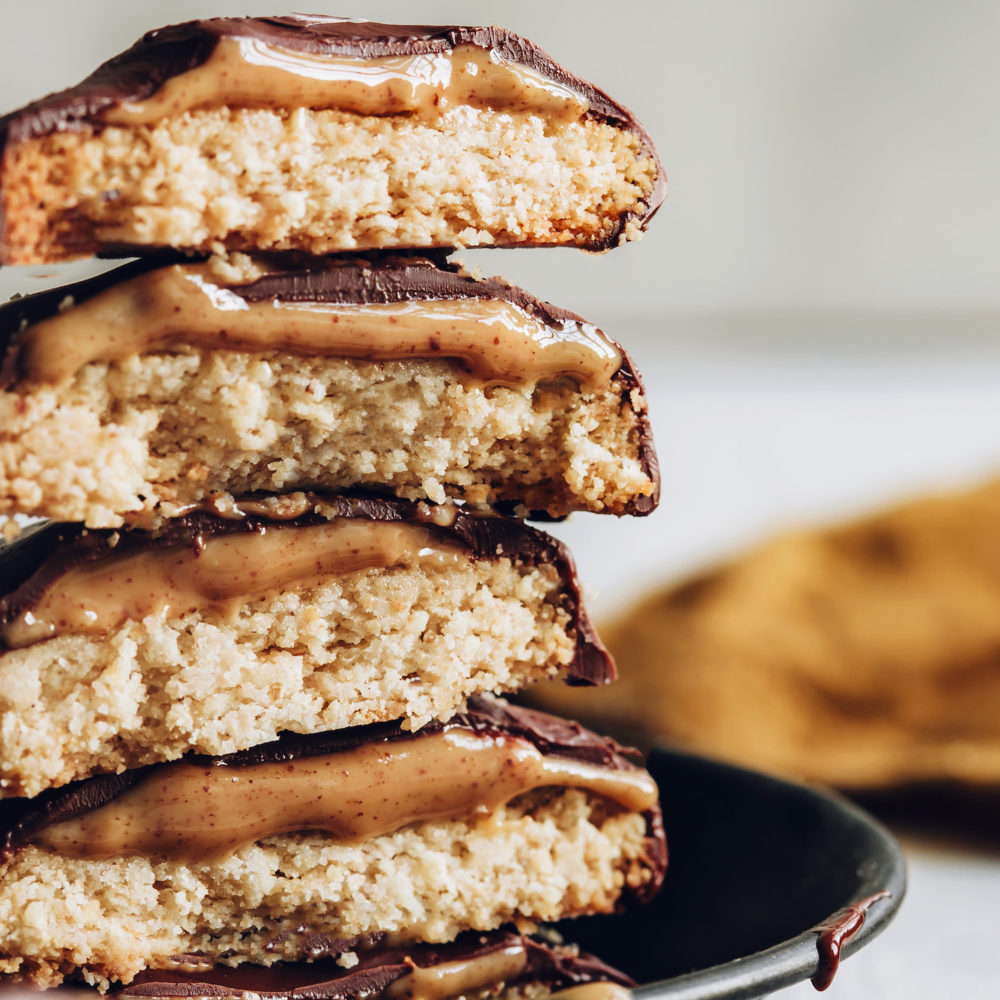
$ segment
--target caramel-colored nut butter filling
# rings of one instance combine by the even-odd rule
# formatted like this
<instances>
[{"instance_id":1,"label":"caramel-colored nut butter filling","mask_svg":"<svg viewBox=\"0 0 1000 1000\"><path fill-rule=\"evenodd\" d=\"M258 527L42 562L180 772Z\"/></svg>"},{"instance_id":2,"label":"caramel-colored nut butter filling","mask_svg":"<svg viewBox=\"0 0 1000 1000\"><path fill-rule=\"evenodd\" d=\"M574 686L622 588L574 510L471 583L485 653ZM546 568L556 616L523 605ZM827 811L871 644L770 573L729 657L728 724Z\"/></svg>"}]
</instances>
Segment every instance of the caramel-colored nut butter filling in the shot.
<instances>
[{"instance_id":1,"label":"caramel-colored nut butter filling","mask_svg":"<svg viewBox=\"0 0 1000 1000\"><path fill-rule=\"evenodd\" d=\"M108 557L70 569L52 583L36 603L0 627L0 637L8 648L18 648L61 634L103 634L128 619L140 619L153 614L176 615L208 607L235 616L247 599L289 586L318 582L329 576L368 569L421 565L468 558L464 549L421 525L343 518L309 526L265 526L257 532L239 532L205 539L199 551L191 547L141 547L116 556L111 548Z\"/></svg>"},{"instance_id":2,"label":"caramel-colored nut butter filling","mask_svg":"<svg viewBox=\"0 0 1000 1000\"><path fill-rule=\"evenodd\" d=\"M433 119L451 107L465 105L507 112L537 113L559 122L579 121L589 109L589 103L577 92L524 66L504 61L477 46L465 45L448 52L366 58L323 55L271 45L257 38L221 38L205 63L167 80L149 99L113 107L101 116L104 123L122 125L145 125L195 109L218 106L328 109L373 116L409 114Z\"/></svg>"},{"instance_id":3,"label":"caramel-colored nut butter filling","mask_svg":"<svg viewBox=\"0 0 1000 1000\"><path fill-rule=\"evenodd\" d=\"M622 364L621 352L600 330L589 324L567 319L553 327L509 302L486 298L406 301L382 304L339 304L316 301L246 301L232 288L214 283L209 264L191 264L156 269L114 285L84 302L26 328L21 337L21 368L26 378L55 383L67 380L89 362L118 360L149 352L189 347L349 357L373 361L438 358L459 360L464 370L457 376L484 385L522 386L564 377L590 389L606 386Z\"/></svg>"},{"instance_id":4,"label":"caramel-colored nut butter filling","mask_svg":"<svg viewBox=\"0 0 1000 1000\"><path fill-rule=\"evenodd\" d=\"M425 967L416 967L408 974L391 983L379 996L384 1000L445 1000L500 983L508 983L518 979L524 972L527 965L527 955L523 944L512 944L505 948L488 954Z\"/></svg>"},{"instance_id":5,"label":"caramel-colored nut butter filling","mask_svg":"<svg viewBox=\"0 0 1000 1000\"><path fill-rule=\"evenodd\" d=\"M71 856L97 859L123 855L156 854L194 862L223 857L241 847L277 834L299 831L324 831L339 842L356 843L415 822L481 815L486 820L491 812L523 793L543 787L581 788L636 812L654 807L658 789L648 773L638 768L615 769L543 753L528 740L515 736L479 734L457 726L398 741L370 743L336 753L243 767L207 766L182 761L156 768L137 785L93 811L42 829L32 842Z\"/></svg>"},{"instance_id":6,"label":"caramel-colored nut butter filling","mask_svg":"<svg viewBox=\"0 0 1000 1000\"><path fill-rule=\"evenodd\" d=\"M550 1000L631 1000L633 993L628 988L617 983L609 982L591 982L571 987L551 994ZM428 996L427 1000L432 1000Z\"/></svg>"}]
</instances>

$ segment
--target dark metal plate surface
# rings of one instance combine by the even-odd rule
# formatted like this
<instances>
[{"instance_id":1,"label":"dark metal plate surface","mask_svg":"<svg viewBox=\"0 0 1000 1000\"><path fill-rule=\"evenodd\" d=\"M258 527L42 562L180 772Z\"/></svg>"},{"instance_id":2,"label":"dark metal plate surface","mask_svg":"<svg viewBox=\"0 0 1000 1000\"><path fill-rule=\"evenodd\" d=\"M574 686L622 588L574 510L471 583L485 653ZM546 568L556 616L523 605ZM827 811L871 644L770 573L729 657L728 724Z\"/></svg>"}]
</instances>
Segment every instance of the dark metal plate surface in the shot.
<instances>
[{"instance_id":1,"label":"dark metal plate surface","mask_svg":"<svg viewBox=\"0 0 1000 1000\"><path fill-rule=\"evenodd\" d=\"M681 753L655 749L648 764L660 787L671 862L662 892L653 904L608 917L583 918L563 925L565 936L632 975L642 985L635 1000L703 1000L759 997L822 972L821 925L848 916L851 907L885 892L866 908L864 923L843 944L842 957L848 957L885 927L902 901L905 889L905 864L898 844L875 820L836 794Z\"/></svg>"}]
</instances>

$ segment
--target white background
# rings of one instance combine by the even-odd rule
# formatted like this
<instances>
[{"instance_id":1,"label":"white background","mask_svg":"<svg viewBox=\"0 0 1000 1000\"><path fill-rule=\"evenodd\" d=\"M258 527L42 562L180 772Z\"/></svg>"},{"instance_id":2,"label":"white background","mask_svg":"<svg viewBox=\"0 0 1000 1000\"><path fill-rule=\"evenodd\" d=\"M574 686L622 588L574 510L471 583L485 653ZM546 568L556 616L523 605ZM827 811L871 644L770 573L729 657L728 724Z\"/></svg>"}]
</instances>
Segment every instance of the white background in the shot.
<instances>
[{"instance_id":1,"label":"white background","mask_svg":"<svg viewBox=\"0 0 1000 1000\"><path fill-rule=\"evenodd\" d=\"M312 0L312 11L411 22L501 23L531 37L564 63L634 109L658 143L670 178L670 196L644 241L599 257L564 251L484 252L467 258L601 324L632 351L647 379L664 477L664 502L654 517L634 521L579 517L557 530L574 545L584 576L599 588L597 611L613 611L647 587L793 523L844 515L919 489L962 483L1000 468L1000 115L1000 3L983 0L686 0L682 2L357 2L353 8ZM975 852L911 844L911 895L893 928L844 966L829 996L842 998L993 997L998 992L993 951L1000 910L1000 862ZM206 14L283 13L270 3L0 0L0 93L5 110L76 81L151 26ZM0 273L1 294L34 288L33 273L15 269ZM804 999L813 991L802 985L786 994Z\"/></svg>"}]
</instances>

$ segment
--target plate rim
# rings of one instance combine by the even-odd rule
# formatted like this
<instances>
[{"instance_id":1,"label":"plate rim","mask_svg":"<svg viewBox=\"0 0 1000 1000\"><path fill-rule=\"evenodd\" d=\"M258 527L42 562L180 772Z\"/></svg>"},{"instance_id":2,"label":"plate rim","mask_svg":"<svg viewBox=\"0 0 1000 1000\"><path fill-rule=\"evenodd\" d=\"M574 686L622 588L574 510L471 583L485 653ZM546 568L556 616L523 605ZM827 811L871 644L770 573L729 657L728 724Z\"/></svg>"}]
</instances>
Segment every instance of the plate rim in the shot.
<instances>
[{"instance_id":1,"label":"plate rim","mask_svg":"<svg viewBox=\"0 0 1000 1000\"><path fill-rule=\"evenodd\" d=\"M650 751L649 758L664 757L710 766L736 780L749 780L808 798L832 808L846 821L873 838L876 848L872 853L873 865L860 877L861 883L851 899L823 920L830 919L853 905L861 904L877 894L887 894L865 906L865 918L860 928L844 942L840 952L840 960L847 959L882 932L898 911L905 897L907 886L906 860L901 847L889 831L869 813L832 789L769 774L710 757L656 745ZM820 955L818 947L819 926L815 925L795 936L752 954L667 979L640 984L634 990L635 1000L749 1000L812 978L820 969Z\"/></svg>"}]
</instances>

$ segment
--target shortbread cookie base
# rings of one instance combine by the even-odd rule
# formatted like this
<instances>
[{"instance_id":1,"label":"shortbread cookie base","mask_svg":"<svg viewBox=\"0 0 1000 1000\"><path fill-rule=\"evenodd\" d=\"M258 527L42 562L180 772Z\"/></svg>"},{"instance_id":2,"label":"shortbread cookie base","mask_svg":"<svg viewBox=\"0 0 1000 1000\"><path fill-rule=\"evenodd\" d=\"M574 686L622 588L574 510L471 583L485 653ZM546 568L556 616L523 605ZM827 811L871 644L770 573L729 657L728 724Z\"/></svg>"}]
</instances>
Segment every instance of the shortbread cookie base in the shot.
<instances>
[{"instance_id":1,"label":"shortbread cookie base","mask_svg":"<svg viewBox=\"0 0 1000 1000\"><path fill-rule=\"evenodd\" d=\"M409 116L369 117L334 111L223 108L192 111L142 127L87 127L9 144L2 165L4 263L38 263L89 255L108 245L175 246L199 249L297 249L319 254L360 249L535 244L604 247L617 236L631 239L641 234L632 216L643 217L659 169L637 134L594 119L556 125L530 113L501 113L458 106L429 123Z\"/></svg>"},{"instance_id":2,"label":"shortbread cookie base","mask_svg":"<svg viewBox=\"0 0 1000 1000\"><path fill-rule=\"evenodd\" d=\"M445 720L461 710L472 693L514 691L532 680L557 675L574 659L576 639L556 566L526 568L505 558L447 566L361 571L314 586L248 600L233 620L209 608L167 619L157 615L121 624L105 636L66 635L0 655L0 797L33 796L47 787L99 772L111 772L178 757L189 750L218 755L270 741L283 730L307 733L404 718L415 729L432 719Z\"/></svg>"},{"instance_id":3,"label":"shortbread cookie base","mask_svg":"<svg viewBox=\"0 0 1000 1000\"><path fill-rule=\"evenodd\" d=\"M233 351L187 350L86 365L68 385L28 384L0 395L0 505L7 510L104 527L119 527L123 514L164 501L194 502L213 492L286 491L309 486L390 488L403 498L481 502L509 501L559 517L575 509L624 513L636 499L653 495L656 485L641 460L645 400L640 390L613 385L591 393L568 381L512 389L464 383L451 362L438 360L378 362Z\"/></svg>"},{"instance_id":4,"label":"shortbread cookie base","mask_svg":"<svg viewBox=\"0 0 1000 1000\"><path fill-rule=\"evenodd\" d=\"M171 955L196 953L216 962L271 964L300 957L306 933L345 940L384 932L404 940L445 942L467 929L491 929L511 921L550 921L582 913L612 911L624 888L642 886L651 876L646 857L646 822L641 814L610 811L607 803L576 790L533 793L488 816L468 820L419 824L354 845L336 845L321 835L292 834L269 838L213 864L198 865L139 857L103 861L73 860L33 846L17 851L0 875L0 973L51 987L78 970L90 982L106 989L110 981L128 981L145 967L165 962Z\"/></svg>"}]
</instances>

